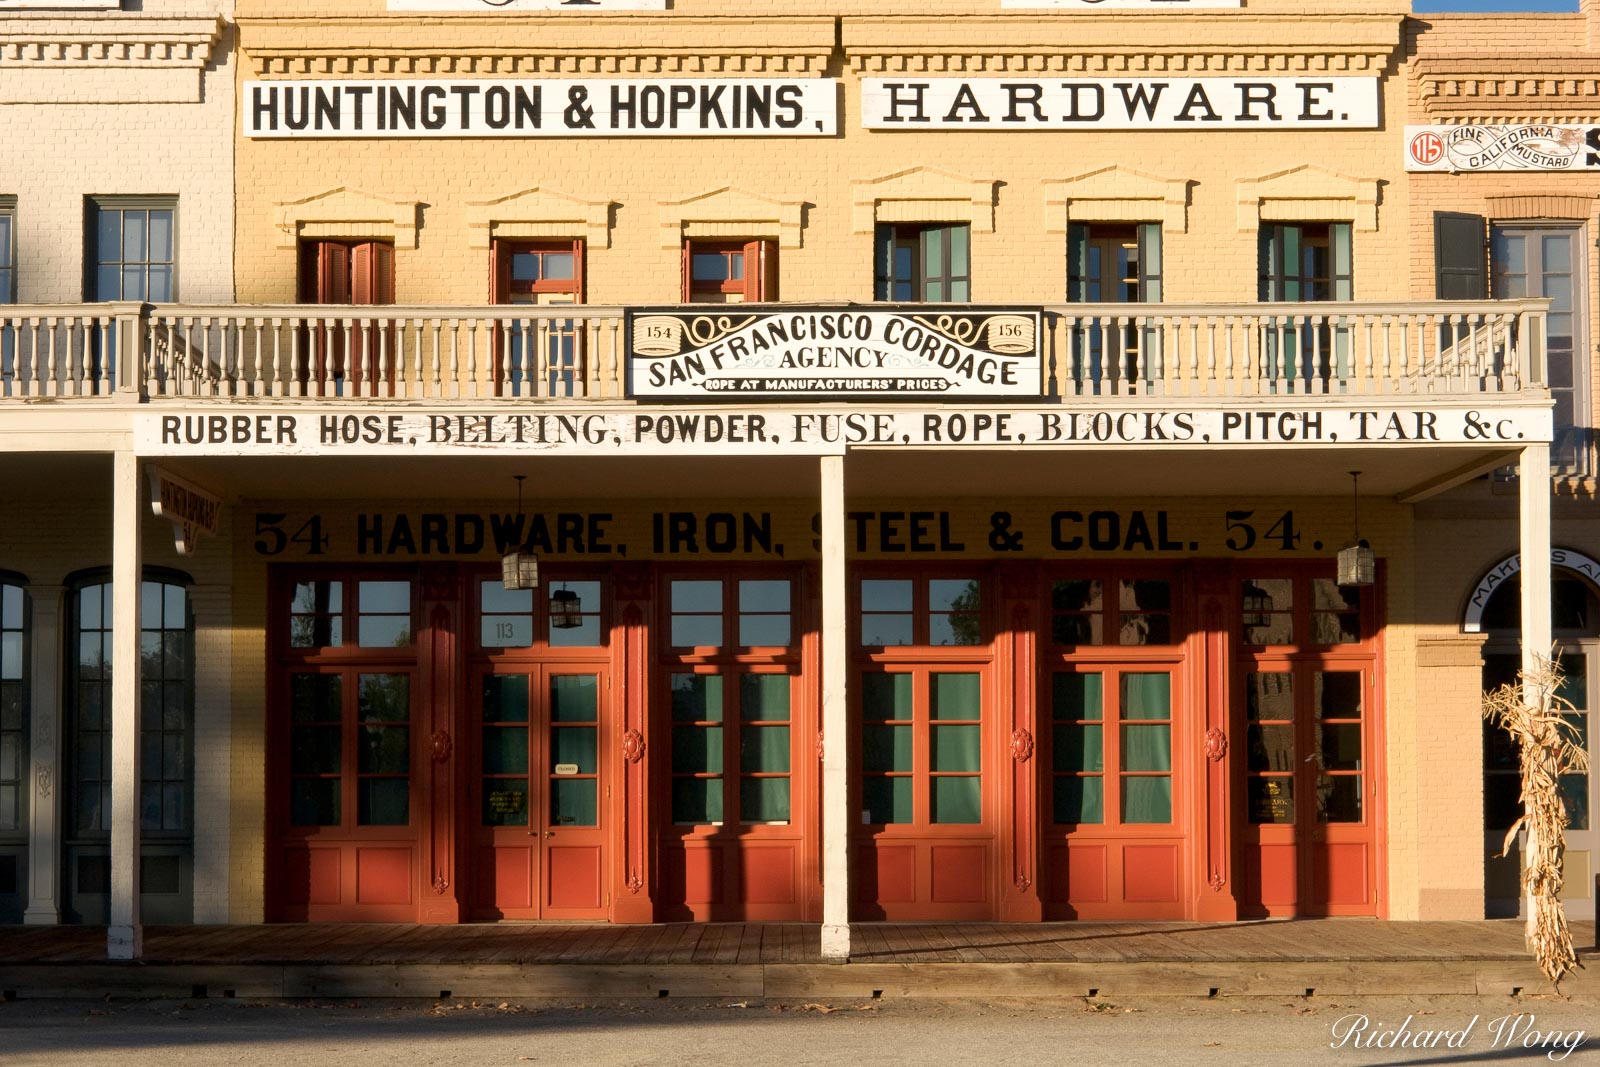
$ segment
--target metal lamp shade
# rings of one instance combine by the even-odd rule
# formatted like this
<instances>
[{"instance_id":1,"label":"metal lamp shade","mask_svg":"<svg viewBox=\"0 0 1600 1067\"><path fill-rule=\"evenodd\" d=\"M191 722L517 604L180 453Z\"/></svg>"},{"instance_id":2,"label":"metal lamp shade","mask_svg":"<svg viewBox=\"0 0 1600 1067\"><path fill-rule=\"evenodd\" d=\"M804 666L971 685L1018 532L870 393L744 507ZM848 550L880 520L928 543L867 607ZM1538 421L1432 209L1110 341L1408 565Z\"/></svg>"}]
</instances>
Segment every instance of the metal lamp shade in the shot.
<instances>
[{"instance_id":1,"label":"metal lamp shade","mask_svg":"<svg viewBox=\"0 0 1600 1067\"><path fill-rule=\"evenodd\" d=\"M531 553L521 552L512 552L502 558L502 580L504 589L536 589L539 583L538 561L536 556Z\"/></svg>"},{"instance_id":2,"label":"metal lamp shade","mask_svg":"<svg viewBox=\"0 0 1600 1067\"><path fill-rule=\"evenodd\" d=\"M1342 587L1353 586L1369 586L1375 584L1376 570L1375 555L1367 542L1363 540L1347 544L1337 555L1337 584Z\"/></svg>"},{"instance_id":3,"label":"metal lamp shade","mask_svg":"<svg viewBox=\"0 0 1600 1067\"><path fill-rule=\"evenodd\" d=\"M582 606L579 593L563 588L552 591L549 606L551 628L559 629L570 629L579 628L582 624L581 614Z\"/></svg>"}]
</instances>

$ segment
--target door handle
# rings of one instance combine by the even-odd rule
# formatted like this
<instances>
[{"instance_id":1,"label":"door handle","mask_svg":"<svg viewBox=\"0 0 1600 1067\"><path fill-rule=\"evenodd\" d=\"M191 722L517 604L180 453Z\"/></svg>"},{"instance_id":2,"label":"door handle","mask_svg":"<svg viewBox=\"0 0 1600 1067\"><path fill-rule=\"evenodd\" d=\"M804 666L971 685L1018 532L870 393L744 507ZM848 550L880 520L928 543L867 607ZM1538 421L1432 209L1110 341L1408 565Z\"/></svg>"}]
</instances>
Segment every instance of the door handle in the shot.
<instances>
[{"instance_id":1,"label":"door handle","mask_svg":"<svg viewBox=\"0 0 1600 1067\"><path fill-rule=\"evenodd\" d=\"M546 830L543 835L545 839L552 839L555 835L553 830Z\"/></svg>"}]
</instances>

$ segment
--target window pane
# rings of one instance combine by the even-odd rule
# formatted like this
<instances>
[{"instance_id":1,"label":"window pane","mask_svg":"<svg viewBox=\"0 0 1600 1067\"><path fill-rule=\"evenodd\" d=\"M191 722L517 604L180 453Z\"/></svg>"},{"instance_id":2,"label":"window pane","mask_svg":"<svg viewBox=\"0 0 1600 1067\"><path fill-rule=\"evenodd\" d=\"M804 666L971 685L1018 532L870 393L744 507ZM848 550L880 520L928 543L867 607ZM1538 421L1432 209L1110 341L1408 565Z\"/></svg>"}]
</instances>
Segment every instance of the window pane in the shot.
<instances>
[{"instance_id":1,"label":"window pane","mask_svg":"<svg viewBox=\"0 0 1600 1067\"><path fill-rule=\"evenodd\" d=\"M863 610L870 612L910 612L913 606L913 585L912 581L892 580L863 580L861 584Z\"/></svg>"},{"instance_id":2,"label":"window pane","mask_svg":"<svg viewBox=\"0 0 1600 1067\"><path fill-rule=\"evenodd\" d=\"M1052 587L1051 602L1054 611L1080 611L1099 610L1102 606L1102 583L1096 580L1067 580L1055 582Z\"/></svg>"},{"instance_id":3,"label":"window pane","mask_svg":"<svg viewBox=\"0 0 1600 1067\"><path fill-rule=\"evenodd\" d=\"M501 581L480 581L480 611L486 614L493 613L531 613L533 609L533 590L525 589L505 589Z\"/></svg>"},{"instance_id":4,"label":"window pane","mask_svg":"<svg viewBox=\"0 0 1600 1067\"><path fill-rule=\"evenodd\" d=\"M1248 784L1249 821L1255 824L1288 824L1294 821L1293 777L1250 778Z\"/></svg>"},{"instance_id":5,"label":"window pane","mask_svg":"<svg viewBox=\"0 0 1600 1067\"><path fill-rule=\"evenodd\" d=\"M740 790L741 817L744 822L755 823L786 823L790 821L790 781L786 778L746 778L741 781Z\"/></svg>"},{"instance_id":6,"label":"window pane","mask_svg":"<svg viewBox=\"0 0 1600 1067\"><path fill-rule=\"evenodd\" d=\"M578 775L597 774L597 729L591 726L555 728L552 732L552 768L561 765L576 765Z\"/></svg>"},{"instance_id":7,"label":"window pane","mask_svg":"<svg viewBox=\"0 0 1600 1067\"><path fill-rule=\"evenodd\" d=\"M338 722L342 716L342 677L338 675L295 674L291 678L291 717L293 722Z\"/></svg>"},{"instance_id":8,"label":"window pane","mask_svg":"<svg viewBox=\"0 0 1600 1067\"><path fill-rule=\"evenodd\" d=\"M1166 777L1129 777L1123 779L1123 824L1165 824L1172 822L1171 778Z\"/></svg>"},{"instance_id":9,"label":"window pane","mask_svg":"<svg viewBox=\"0 0 1600 1067\"><path fill-rule=\"evenodd\" d=\"M533 621L531 615L484 615L480 621L480 645L484 648L529 648L533 643ZM362 644L367 644L364 638Z\"/></svg>"},{"instance_id":10,"label":"window pane","mask_svg":"<svg viewBox=\"0 0 1600 1067\"><path fill-rule=\"evenodd\" d=\"M873 672L862 674L863 706L863 719L868 720L909 720L912 716L912 675L903 673L890 674Z\"/></svg>"},{"instance_id":11,"label":"window pane","mask_svg":"<svg viewBox=\"0 0 1600 1067\"><path fill-rule=\"evenodd\" d=\"M789 675L759 674L745 674L740 681L740 697L741 717L746 721L786 721L790 719L791 681Z\"/></svg>"},{"instance_id":12,"label":"window pane","mask_svg":"<svg viewBox=\"0 0 1600 1067\"><path fill-rule=\"evenodd\" d=\"M164 262L169 263L173 261L173 212L169 210L151 210L149 214L149 259L153 262L160 263Z\"/></svg>"},{"instance_id":13,"label":"window pane","mask_svg":"<svg viewBox=\"0 0 1600 1067\"><path fill-rule=\"evenodd\" d=\"M411 609L411 584L405 581L361 581L358 587L358 609L362 614L395 613L409 614Z\"/></svg>"},{"instance_id":14,"label":"window pane","mask_svg":"<svg viewBox=\"0 0 1600 1067\"><path fill-rule=\"evenodd\" d=\"M380 648L405 647L411 643L411 630L409 616L361 615L358 624L358 645L367 648Z\"/></svg>"},{"instance_id":15,"label":"window pane","mask_svg":"<svg viewBox=\"0 0 1600 1067\"><path fill-rule=\"evenodd\" d=\"M1164 673L1131 673L1122 675L1122 693L1123 715L1124 719L1171 719L1171 675Z\"/></svg>"},{"instance_id":16,"label":"window pane","mask_svg":"<svg viewBox=\"0 0 1600 1067\"><path fill-rule=\"evenodd\" d=\"M787 647L791 639L791 627L789 615L741 615L739 627L739 644L744 647Z\"/></svg>"},{"instance_id":17,"label":"window pane","mask_svg":"<svg viewBox=\"0 0 1600 1067\"><path fill-rule=\"evenodd\" d=\"M913 640L913 617L909 614L864 614L862 618L861 631L861 643L865 646L878 646L889 647L911 645Z\"/></svg>"},{"instance_id":18,"label":"window pane","mask_svg":"<svg viewBox=\"0 0 1600 1067\"><path fill-rule=\"evenodd\" d=\"M1323 723L1320 732L1320 756L1322 768L1329 770L1362 770L1362 728L1360 723Z\"/></svg>"},{"instance_id":19,"label":"window pane","mask_svg":"<svg viewBox=\"0 0 1600 1067\"><path fill-rule=\"evenodd\" d=\"M291 822L295 827L335 826L341 823L338 779L298 779L291 783Z\"/></svg>"},{"instance_id":20,"label":"window pane","mask_svg":"<svg viewBox=\"0 0 1600 1067\"><path fill-rule=\"evenodd\" d=\"M1362 715L1361 686L1361 674L1357 672L1316 672L1313 697L1318 719L1359 719Z\"/></svg>"},{"instance_id":21,"label":"window pane","mask_svg":"<svg viewBox=\"0 0 1600 1067\"><path fill-rule=\"evenodd\" d=\"M722 608L722 594L723 584L719 581L672 581L671 586L671 611L676 612L720 612Z\"/></svg>"},{"instance_id":22,"label":"window pane","mask_svg":"<svg viewBox=\"0 0 1600 1067\"><path fill-rule=\"evenodd\" d=\"M1171 726L1162 725L1131 725L1122 727L1122 763L1124 771L1154 771L1163 772L1171 770Z\"/></svg>"},{"instance_id":23,"label":"window pane","mask_svg":"<svg viewBox=\"0 0 1600 1067\"><path fill-rule=\"evenodd\" d=\"M569 253L545 253L543 266L545 279L553 280L569 281L575 279L575 254Z\"/></svg>"},{"instance_id":24,"label":"window pane","mask_svg":"<svg viewBox=\"0 0 1600 1067\"><path fill-rule=\"evenodd\" d=\"M721 676L686 674L674 674L671 683L672 720L676 722L689 722L700 721L719 722L723 721L722 700L722 680Z\"/></svg>"},{"instance_id":25,"label":"window pane","mask_svg":"<svg viewBox=\"0 0 1600 1067\"><path fill-rule=\"evenodd\" d=\"M526 727L484 727L482 731L482 770L485 775L527 775L529 766L528 751L528 731Z\"/></svg>"},{"instance_id":26,"label":"window pane","mask_svg":"<svg viewBox=\"0 0 1600 1067\"><path fill-rule=\"evenodd\" d=\"M501 675L497 676L486 676L483 681L483 722L529 722L528 689L528 677L524 675Z\"/></svg>"},{"instance_id":27,"label":"window pane","mask_svg":"<svg viewBox=\"0 0 1600 1067\"><path fill-rule=\"evenodd\" d=\"M1099 725L1057 725L1053 732L1053 769L1059 772L1100 772L1103 768L1103 727Z\"/></svg>"},{"instance_id":28,"label":"window pane","mask_svg":"<svg viewBox=\"0 0 1600 1067\"><path fill-rule=\"evenodd\" d=\"M676 647L720 647L722 642L722 619L720 615L673 615L671 622L671 644Z\"/></svg>"},{"instance_id":29,"label":"window pane","mask_svg":"<svg viewBox=\"0 0 1600 1067\"><path fill-rule=\"evenodd\" d=\"M981 770L980 747L981 727L974 725L942 725L933 727L931 737L931 770L938 772L977 772Z\"/></svg>"},{"instance_id":30,"label":"window pane","mask_svg":"<svg viewBox=\"0 0 1600 1067\"><path fill-rule=\"evenodd\" d=\"M691 254L691 267L693 281L716 282L727 280L729 276L728 258L723 252L696 252Z\"/></svg>"},{"instance_id":31,"label":"window pane","mask_svg":"<svg viewBox=\"0 0 1600 1067\"><path fill-rule=\"evenodd\" d=\"M410 726L383 726L367 724L359 727L356 737L359 774L406 775L410 768Z\"/></svg>"},{"instance_id":32,"label":"window pane","mask_svg":"<svg viewBox=\"0 0 1600 1067\"><path fill-rule=\"evenodd\" d=\"M941 777L933 779L931 822L938 824L977 824L981 822L980 785L981 779L977 777Z\"/></svg>"},{"instance_id":33,"label":"window pane","mask_svg":"<svg viewBox=\"0 0 1600 1067\"><path fill-rule=\"evenodd\" d=\"M401 674L364 674L359 676L360 720L367 722L405 722L409 720L409 677Z\"/></svg>"},{"instance_id":34,"label":"window pane","mask_svg":"<svg viewBox=\"0 0 1600 1067\"><path fill-rule=\"evenodd\" d=\"M550 678L551 720L558 722L597 722L598 694L598 678L593 675L558 675Z\"/></svg>"},{"instance_id":35,"label":"window pane","mask_svg":"<svg viewBox=\"0 0 1600 1067\"><path fill-rule=\"evenodd\" d=\"M167 266L151 266L146 272L147 283L145 295L145 299L154 302L167 302L173 300L172 283L172 268Z\"/></svg>"},{"instance_id":36,"label":"window pane","mask_svg":"<svg viewBox=\"0 0 1600 1067\"><path fill-rule=\"evenodd\" d=\"M672 771L681 774L720 774L723 769L723 745L722 728L718 726L675 726L672 731Z\"/></svg>"},{"instance_id":37,"label":"window pane","mask_svg":"<svg viewBox=\"0 0 1600 1067\"><path fill-rule=\"evenodd\" d=\"M745 773L788 773L790 769L790 728L786 726L765 726L761 727L747 727L741 733L740 741L741 753L741 771Z\"/></svg>"},{"instance_id":38,"label":"window pane","mask_svg":"<svg viewBox=\"0 0 1600 1067\"><path fill-rule=\"evenodd\" d=\"M296 726L291 732L290 774L329 774L336 775L340 772L342 744L340 726Z\"/></svg>"},{"instance_id":39,"label":"window pane","mask_svg":"<svg viewBox=\"0 0 1600 1067\"><path fill-rule=\"evenodd\" d=\"M502 779L490 779L483 782L483 807L482 820L484 826L528 826L528 785L526 780Z\"/></svg>"},{"instance_id":40,"label":"window pane","mask_svg":"<svg viewBox=\"0 0 1600 1067\"><path fill-rule=\"evenodd\" d=\"M723 818L722 791L722 779L676 778L672 782L673 798L673 821L678 824L720 823Z\"/></svg>"},{"instance_id":41,"label":"window pane","mask_svg":"<svg viewBox=\"0 0 1600 1067\"><path fill-rule=\"evenodd\" d=\"M912 768L912 729L910 725L893 725L867 724L863 727L863 770L869 772L910 772Z\"/></svg>"},{"instance_id":42,"label":"window pane","mask_svg":"<svg viewBox=\"0 0 1600 1067\"><path fill-rule=\"evenodd\" d=\"M1055 778L1054 807L1054 821L1059 824L1100 824L1104 822L1103 805L1103 779L1098 777L1074 777L1067 776Z\"/></svg>"},{"instance_id":43,"label":"window pane","mask_svg":"<svg viewBox=\"0 0 1600 1067\"><path fill-rule=\"evenodd\" d=\"M1318 775L1318 821L1322 823L1358 823L1362 821L1361 775Z\"/></svg>"},{"instance_id":44,"label":"window pane","mask_svg":"<svg viewBox=\"0 0 1600 1067\"><path fill-rule=\"evenodd\" d=\"M551 825L562 826L597 826L597 781L593 779L556 779L551 781Z\"/></svg>"},{"instance_id":45,"label":"window pane","mask_svg":"<svg viewBox=\"0 0 1600 1067\"><path fill-rule=\"evenodd\" d=\"M123 241L121 258L125 261L145 261L147 257L147 249L145 235L147 216L145 212L140 210L127 210L122 213L123 217L122 237Z\"/></svg>"},{"instance_id":46,"label":"window pane","mask_svg":"<svg viewBox=\"0 0 1600 1067\"><path fill-rule=\"evenodd\" d=\"M937 646L975 646L983 643L981 616L974 614L934 614L930 620L929 644Z\"/></svg>"},{"instance_id":47,"label":"window pane","mask_svg":"<svg viewBox=\"0 0 1600 1067\"><path fill-rule=\"evenodd\" d=\"M981 606L981 583L977 580L937 580L929 582L930 610L935 612L954 611L976 612Z\"/></svg>"},{"instance_id":48,"label":"window pane","mask_svg":"<svg viewBox=\"0 0 1600 1067\"><path fill-rule=\"evenodd\" d=\"M1248 676L1246 685L1247 703L1247 715L1250 720L1268 720L1283 721L1292 720L1294 716L1293 675L1284 671L1283 673L1253 673Z\"/></svg>"},{"instance_id":49,"label":"window pane","mask_svg":"<svg viewBox=\"0 0 1600 1067\"><path fill-rule=\"evenodd\" d=\"M409 781L405 779L382 778L378 779L363 779L358 784L358 826L403 826L409 824Z\"/></svg>"},{"instance_id":50,"label":"window pane","mask_svg":"<svg viewBox=\"0 0 1600 1067\"><path fill-rule=\"evenodd\" d=\"M913 804L912 779L908 777L868 777L863 780L863 823L878 825L911 823L913 819Z\"/></svg>"},{"instance_id":51,"label":"window pane","mask_svg":"<svg viewBox=\"0 0 1600 1067\"><path fill-rule=\"evenodd\" d=\"M121 251L122 213L114 209L99 209L97 213L96 252L99 263L113 263L122 260Z\"/></svg>"},{"instance_id":52,"label":"window pane","mask_svg":"<svg viewBox=\"0 0 1600 1067\"><path fill-rule=\"evenodd\" d=\"M1251 724L1248 728L1248 744L1247 767L1251 772L1291 772L1294 768L1293 737L1293 725L1263 725Z\"/></svg>"},{"instance_id":53,"label":"window pane","mask_svg":"<svg viewBox=\"0 0 1600 1067\"><path fill-rule=\"evenodd\" d=\"M933 674L930 679L931 696L930 717L937 720L973 720L981 717L981 675L976 673Z\"/></svg>"}]
</instances>

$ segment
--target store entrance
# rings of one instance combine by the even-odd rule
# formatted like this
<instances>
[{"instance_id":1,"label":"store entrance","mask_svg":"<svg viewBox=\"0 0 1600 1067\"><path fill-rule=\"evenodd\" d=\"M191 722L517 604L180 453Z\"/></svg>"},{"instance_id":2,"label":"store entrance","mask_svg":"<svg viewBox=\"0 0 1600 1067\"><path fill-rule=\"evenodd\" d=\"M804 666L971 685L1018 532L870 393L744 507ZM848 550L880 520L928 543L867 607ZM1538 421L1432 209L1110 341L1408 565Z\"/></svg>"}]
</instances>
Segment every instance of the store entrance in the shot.
<instances>
[{"instance_id":1,"label":"store entrance","mask_svg":"<svg viewBox=\"0 0 1600 1067\"><path fill-rule=\"evenodd\" d=\"M603 880L605 843L600 814L603 781L599 766L602 676L596 670L567 667L512 668L490 667L477 670L471 689L471 714L478 727L474 766L476 780L469 787L476 823L473 846L473 913L479 918L604 918Z\"/></svg>"}]
</instances>

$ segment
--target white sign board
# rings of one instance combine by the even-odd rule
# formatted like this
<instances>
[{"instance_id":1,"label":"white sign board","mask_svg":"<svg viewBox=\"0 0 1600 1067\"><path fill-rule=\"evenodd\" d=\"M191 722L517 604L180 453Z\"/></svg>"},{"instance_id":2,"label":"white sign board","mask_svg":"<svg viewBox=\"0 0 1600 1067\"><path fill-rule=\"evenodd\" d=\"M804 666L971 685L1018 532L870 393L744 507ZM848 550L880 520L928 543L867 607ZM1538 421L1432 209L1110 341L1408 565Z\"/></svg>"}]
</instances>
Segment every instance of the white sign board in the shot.
<instances>
[{"instance_id":1,"label":"white sign board","mask_svg":"<svg viewBox=\"0 0 1600 1067\"><path fill-rule=\"evenodd\" d=\"M865 79L862 92L862 123L865 128L882 130L934 128L1005 131L1049 129L1152 129L1377 128L1379 121L1379 84L1376 78L1287 78L1283 77L1046 79L1008 78L911 78Z\"/></svg>"},{"instance_id":2,"label":"white sign board","mask_svg":"<svg viewBox=\"0 0 1600 1067\"><path fill-rule=\"evenodd\" d=\"M666 10L666 0L388 0L388 10L410 12L435 12L468 11L494 14L526 11L586 13L613 11Z\"/></svg>"},{"instance_id":3,"label":"white sign board","mask_svg":"<svg viewBox=\"0 0 1600 1067\"><path fill-rule=\"evenodd\" d=\"M1114 10L1122 11L1133 10L1145 12L1180 12L1202 9L1236 9L1242 7L1242 0L1002 0L1001 7L1008 9L1052 9L1090 13Z\"/></svg>"},{"instance_id":4,"label":"white sign board","mask_svg":"<svg viewBox=\"0 0 1600 1067\"><path fill-rule=\"evenodd\" d=\"M0 0L0 13L9 10L32 9L115 10L120 8L122 0Z\"/></svg>"},{"instance_id":5,"label":"white sign board","mask_svg":"<svg viewBox=\"0 0 1600 1067\"><path fill-rule=\"evenodd\" d=\"M241 99L243 135L253 138L358 138L704 136L777 136L832 135L836 125L838 83L830 79L640 79L246 81Z\"/></svg>"},{"instance_id":6,"label":"white sign board","mask_svg":"<svg viewBox=\"0 0 1600 1067\"><path fill-rule=\"evenodd\" d=\"M1405 129L1407 172L1533 171L1600 170L1600 126L1537 123L1487 125L1406 125Z\"/></svg>"},{"instance_id":7,"label":"white sign board","mask_svg":"<svg viewBox=\"0 0 1600 1067\"><path fill-rule=\"evenodd\" d=\"M1250 406L1107 405L1076 410L1057 405L862 406L840 411L767 405L596 410L594 405L536 412L502 408L471 408L434 412L378 405L360 410L315 408L243 412L206 406L135 415L135 447L140 456L255 455L271 457L449 455L715 456L840 455L853 448L1069 448L1073 449L1184 448L1219 449L1346 446L1373 447L1501 446L1551 440L1552 416L1549 406L1479 408L1470 404Z\"/></svg>"},{"instance_id":8,"label":"white sign board","mask_svg":"<svg viewBox=\"0 0 1600 1067\"><path fill-rule=\"evenodd\" d=\"M793 308L746 311L724 305L710 312L691 312L676 308L630 309L624 326L628 340L628 395L640 398L719 398L735 401L777 397L944 396L950 397L1039 396L1042 390L1041 325L1038 309L976 308L945 311L919 305L860 308Z\"/></svg>"},{"instance_id":9,"label":"white sign board","mask_svg":"<svg viewBox=\"0 0 1600 1067\"><path fill-rule=\"evenodd\" d=\"M194 553L200 532L215 536L220 532L221 500L218 495L153 466L149 472L152 513L173 523L176 549L180 555L189 556Z\"/></svg>"},{"instance_id":10,"label":"white sign board","mask_svg":"<svg viewBox=\"0 0 1600 1067\"><path fill-rule=\"evenodd\" d=\"M1522 565L1521 556L1519 552L1508 557L1490 569L1470 595L1463 619L1462 630L1467 633L1483 633L1483 616L1493 594L1508 580L1519 575ZM1588 579L1592 584L1600 585L1600 562L1576 550L1553 546L1550 556L1550 566L1574 572Z\"/></svg>"}]
</instances>

